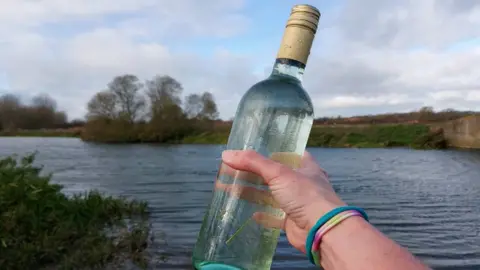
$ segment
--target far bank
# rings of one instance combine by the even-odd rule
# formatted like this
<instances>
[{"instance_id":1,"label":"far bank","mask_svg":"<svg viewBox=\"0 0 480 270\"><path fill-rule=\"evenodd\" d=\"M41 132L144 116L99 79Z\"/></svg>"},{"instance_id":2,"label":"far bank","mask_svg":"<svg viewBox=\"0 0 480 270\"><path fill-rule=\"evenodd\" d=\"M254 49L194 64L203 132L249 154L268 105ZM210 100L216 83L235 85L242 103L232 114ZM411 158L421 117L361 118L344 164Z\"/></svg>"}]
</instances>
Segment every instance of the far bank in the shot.
<instances>
[{"instance_id":1,"label":"far bank","mask_svg":"<svg viewBox=\"0 0 480 270\"><path fill-rule=\"evenodd\" d=\"M433 129L429 126L424 124L378 124L376 125L314 125L309 138L308 146L313 147L344 148L375 148L398 147L407 147L419 149L442 149L447 147L448 143L441 128ZM110 129L106 127L97 130L92 134L91 130L85 130L85 128L48 130L39 130L8 132L0 132L0 136L39 137L78 137L85 141L104 143L155 143L178 144L227 144L230 129L229 125L215 126L208 130L191 129L172 134L168 137L149 136L146 127L139 126Z\"/></svg>"},{"instance_id":2,"label":"far bank","mask_svg":"<svg viewBox=\"0 0 480 270\"><path fill-rule=\"evenodd\" d=\"M443 149L447 147L447 142L444 137L442 129L431 130L429 126L420 124L394 124L386 125L365 125L351 126L345 125L341 126L325 125L315 125L312 129L307 146L312 147L345 148L377 148L400 147L408 147L418 149ZM229 131L225 132L209 132L185 137L180 143L193 144L226 144L228 139Z\"/></svg>"},{"instance_id":3,"label":"far bank","mask_svg":"<svg viewBox=\"0 0 480 270\"><path fill-rule=\"evenodd\" d=\"M444 121L436 121L423 123L417 120L408 122L394 123L350 124L338 124L316 123L312 128L308 143L309 147L356 148L409 147L419 149L434 149L455 148L480 149L480 114L474 114L467 116ZM224 122L206 121L180 122L171 129L152 126L150 122L142 125L136 124L130 129L116 122L110 124L91 127L87 124L80 137L86 141L132 143L152 142L161 143L198 144L227 144L231 124Z\"/></svg>"},{"instance_id":4,"label":"far bank","mask_svg":"<svg viewBox=\"0 0 480 270\"><path fill-rule=\"evenodd\" d=\"M78 137L80 138L84 128L78 127L80 128L57 129L46 129L24 130L2 131L0 131L0 137Z\"/></svg>"}]
</instances>

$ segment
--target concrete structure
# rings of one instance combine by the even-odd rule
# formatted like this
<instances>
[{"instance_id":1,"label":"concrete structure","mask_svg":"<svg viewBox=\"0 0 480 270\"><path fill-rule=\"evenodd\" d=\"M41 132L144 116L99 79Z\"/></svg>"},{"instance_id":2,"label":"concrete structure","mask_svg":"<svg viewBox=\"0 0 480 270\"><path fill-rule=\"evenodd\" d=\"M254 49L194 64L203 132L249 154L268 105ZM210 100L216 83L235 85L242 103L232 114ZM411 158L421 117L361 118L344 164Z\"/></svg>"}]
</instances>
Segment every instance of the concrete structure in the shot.
<instances>
[{"instance_id":1,"label":"concrete structure","mask_svg":"<svg viewBox=\"0 0 480 270\"><path fill-rule=\"evenodd\" d=\"M454 147L463 148L476 148L480 149L480 116L476 115L474 116L470 116L447 122L440 125L434 125L437 127L441 127L444 131L444 135L448 142L450 146Z\"/></svg>"}]
</instances>

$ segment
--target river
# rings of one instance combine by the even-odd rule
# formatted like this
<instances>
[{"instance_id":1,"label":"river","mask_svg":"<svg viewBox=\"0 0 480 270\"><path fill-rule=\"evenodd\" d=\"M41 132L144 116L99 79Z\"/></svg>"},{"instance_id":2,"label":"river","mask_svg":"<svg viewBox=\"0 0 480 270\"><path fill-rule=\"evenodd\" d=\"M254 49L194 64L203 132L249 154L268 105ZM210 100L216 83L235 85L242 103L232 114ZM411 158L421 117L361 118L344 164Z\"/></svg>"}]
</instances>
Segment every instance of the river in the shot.
<instances>
[{"instance_id":1,"label":"river","mask_svg":"<svg viewBox=\"0 0 480 270\"><path fill-rule=\"evenodd\" d=\"M442 151L421 151L406 149L340 149L308 148L328 172L335 188L346 202L365 208L373 223L383 232L406 247L434 269L480 269L480 152L452 150ZM38 151L36 163L44 165L46 172L53 172L53 180L64 185L67 193L96 189L115 195L123 195L148 201L152 211L153 229L157 238L159 262L156 269L190 269L190 254L212 191L213 183L223 146L195 145L164 146L156 145L108 145L85 143L77 139L64 138L0 138L0 156ZM309 264L304 255L290 247L283 234L277 249L272 269L316 269Z\"/></svg>"}]
</instances>

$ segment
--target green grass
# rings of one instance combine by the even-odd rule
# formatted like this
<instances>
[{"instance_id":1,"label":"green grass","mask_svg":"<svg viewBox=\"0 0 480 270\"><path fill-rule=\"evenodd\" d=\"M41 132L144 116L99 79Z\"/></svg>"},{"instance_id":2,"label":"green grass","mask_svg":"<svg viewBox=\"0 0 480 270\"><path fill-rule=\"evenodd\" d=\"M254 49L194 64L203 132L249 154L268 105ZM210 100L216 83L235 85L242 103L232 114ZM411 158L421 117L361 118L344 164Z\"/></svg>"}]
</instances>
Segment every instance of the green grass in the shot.
<instances>
[{"instance_id":1,"label":"green grass","mask_svg":"<svg viewBox=\"0 0 480 270\"><path fill-rule=\"evenodd\" d=\"M423 149L442 148L446 148L446 142L443 136L443 132L432 132L429 126L421 124L381 124L379 125L317 125L313 126L308 142L308 146L319 147L330 147L334 148L345 147L368 148L399 147L407 147ZM212 132L196 133L175 139L165 141L165 143L194 144L226 144L229 136L230 128L226 127ZM50 137L79 137L81 133L81 129L71 129L69 130L47 130L17 131L13 133L0 132L0 136L27 136ZM96 141L110 143L139 143L144 142L129 133L113 133L105 135L102 141L97 138L92 138L92 141Z\"/></svg>"},{"instance_id":2,"label":"green grass","mask_svg":"<svg viewBox=\"0 0 480 270\"><path fill-rule=\"evenodd\" d=\"M188 136L184 138L183 139L181 143L188 144L226 144L227 142L229 133L227 132L218 132L214 133L210 132L211 133L203 133L195 135Z\"/></svg>"},{"instance_id":3,"label":"green grass","mask_svg":"<svg viewBox=\"0 0 480 270\"><path fill-rule=\"evenodd\" d=\"M442 148L446 148L446 142L441 132L431 132L429 127L425 125L407 125L394 124L390 125L386 125L330 126L322 126L318 125L313 127L308 142L308 146L319 147L329 147L336 148L345 147L368 148L399 147L407 147L423 149ZM205 133L189 136L183 139L181 143L190 144L226 144L230 130L222 131L214 133Z\"/></svg>"},{"instance_id":4,"label":"green grass","mask_svg":"<svg viewBox=\"0 0 480 270\"><path fill-rule=\"evenodd\" d=\"M351 126L313 126L308 143L309 146L328 147L350 147L365 148L388 147L407 147L427 149L434 148L442 148L446 147L446 142L441 131L432 132L428 126L419 124L417 125L395 125L373 125Z\"/></svg>"},{"instance_id":5,"label":"green grass","mask_svg":"<svg viewBox=\"0 0 480 270\"><path fill-rule=\"evenodd\" d=\"M0 137L80 137L81 133L80 129L44 129L40 130L27 130L5 131L0 131Z\"/></svg>"},{"instance_id":6,"label":"green grass","mask_svg":"<svg viewBox=\"0 0 480 270\"><path fill-rule=\"evenodd\" d=\"M128 260L141 267L146 267L148 260L147 248L150 234L149 213L146 203L108 196L95 191L69 196L62 193L62 186L51 183L50 176L41 176L41 168L33 166L34 154L19 159L8 157L0 160L0 269L81 269L106 268L104 266L121 265Z\"/></svg>"}]
</instances>

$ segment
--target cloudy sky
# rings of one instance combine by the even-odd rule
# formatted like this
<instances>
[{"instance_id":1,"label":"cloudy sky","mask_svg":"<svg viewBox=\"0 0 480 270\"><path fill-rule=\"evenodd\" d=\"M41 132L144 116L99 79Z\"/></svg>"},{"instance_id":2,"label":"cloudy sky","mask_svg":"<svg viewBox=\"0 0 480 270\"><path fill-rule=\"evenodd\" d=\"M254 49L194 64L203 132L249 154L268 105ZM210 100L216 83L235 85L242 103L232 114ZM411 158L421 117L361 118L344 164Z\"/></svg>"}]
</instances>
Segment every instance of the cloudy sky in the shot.
<instances>
[{"instance_id":1,"label":"cloudy sky","mask_svg":"<svg viewBox=\"0 0 480 270\"><path fill-rule=\"evenodd\" d=\"M86 103L94 93L105 88L106 84L116 75L132 72L144 81L156 74L168 74L178 79L184 85L185 93L209 91L215 95L222 118L231 118L241 96L250 85L269 74L280 42L285 23L292 5L302 3L314 4L322 13L320 25L308 64L304 84L316 107L315 116L349 115L414 110L426 105L439 109L451 108L480 110L480 1L474 0L350 0L175 0L0 0L0 94L8 92L17 94L26 99L38 93L48 93L57 100L60 108L66 110L72 118L84 117Z\"/></svg>"}]
</instances>

